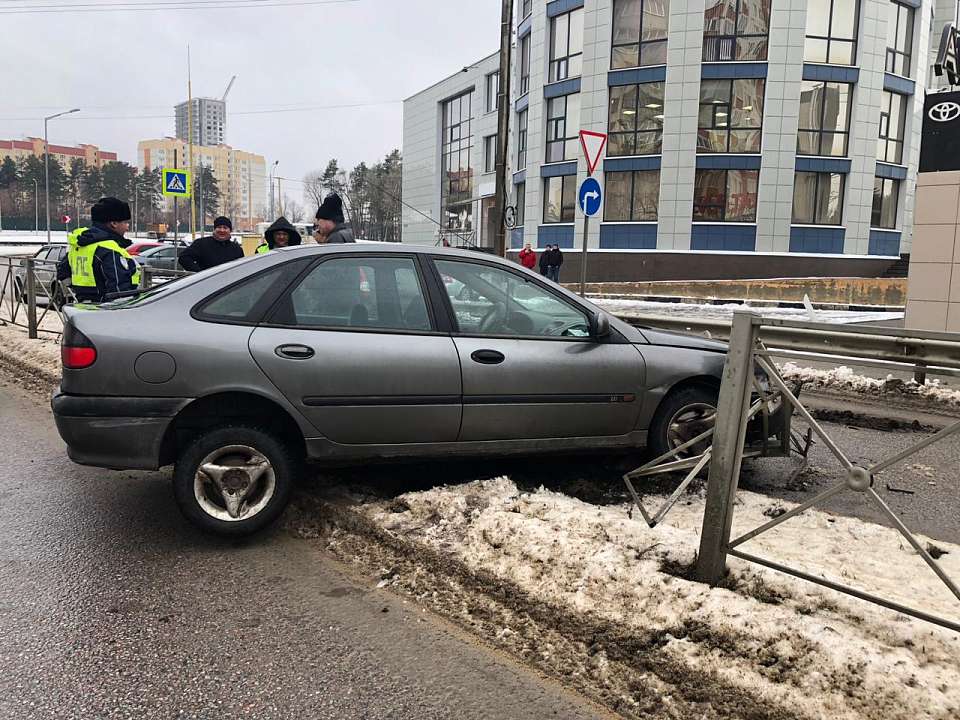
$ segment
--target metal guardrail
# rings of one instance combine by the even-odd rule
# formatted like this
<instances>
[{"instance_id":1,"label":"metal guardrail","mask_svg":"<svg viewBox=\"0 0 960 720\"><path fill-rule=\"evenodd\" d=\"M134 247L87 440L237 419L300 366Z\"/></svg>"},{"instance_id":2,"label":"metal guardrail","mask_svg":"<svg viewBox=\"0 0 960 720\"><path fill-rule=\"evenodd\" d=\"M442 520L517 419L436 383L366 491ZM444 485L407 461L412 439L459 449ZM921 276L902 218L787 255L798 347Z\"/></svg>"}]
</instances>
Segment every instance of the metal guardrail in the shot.
<instances>
[{"instance_id":1,"label":"metal guardrail","mask_svg":"<svg viewBox=\"0 0 960 720\"><path fill-rule=\"evenodd\" d=\"M165 281L193 274L192 272L185 270L158 268L147 266L142 266L139 268L140 276L140 281L139 285L140 289L149 289L163 283L156 282L159 278Z\"/></svg>"},{"instance_id":2,"label":"metal guardrail","mask_svg":"<svg viewBox=\"0 0 960 720\"><path fill-rule=\"evenodd\" d=\"M725 576L727 555L732 555L935 624L960 632L960 621L946 619L854 587L820 577L743 551L739 546L824 501L845 492L860 493L878 509L960 602L960 588L943 570L939 564L874 489L875 476L893 469L913 454L960 431L960 421L890 457L866 467L855 464L804 407L780 375L771 356L785 353L771 349L772 345L787 346L793 351L830 358L854 357L866 364L877 359L895 358L907 368L922 364L930 374L960 374L960 334L934 333L892 329L845 327L815 323L768 319L749 311L736 311L729 332L729 349L724 367L712 443L706 505L696 570L698 579L716 586ZM751 401L757 367L768 376L772 384L840 463L845 477L830 488L792 510L735 539L730 539L734 505L745 448L747 425L754 410ZM704 326L684 320L682 324Z\"/></svg>"}]
</instances>

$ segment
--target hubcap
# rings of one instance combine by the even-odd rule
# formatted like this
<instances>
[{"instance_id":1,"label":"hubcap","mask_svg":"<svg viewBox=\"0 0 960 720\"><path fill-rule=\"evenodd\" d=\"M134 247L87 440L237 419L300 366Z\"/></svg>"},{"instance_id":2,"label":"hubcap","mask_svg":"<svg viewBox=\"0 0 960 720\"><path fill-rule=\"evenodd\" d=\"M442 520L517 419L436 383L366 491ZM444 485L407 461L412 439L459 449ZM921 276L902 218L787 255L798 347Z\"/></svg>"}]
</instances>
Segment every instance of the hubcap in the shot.
<instances>
[{"instance_id":1,"label":"hubcap","mask_svg":"<svg viewBox=\"0 0 960 720\"><path fill-rule=\"evenodd\" d=\"M200 463L195 474L194 487L195 499L202 510L213 518L230 522L250 519L264 509L272 498L276 489L276 478L271 462L256 449L243 445L230 445L217 449L206 456Z\"/></svg>"},{"instance_id":2,"label":"hubcap","mask_svg":"<svg viewBox=\"0 0 960 720\"><path fill-rule=\"evenodd\" d=\"M668 424L667 439L670 448L675 448L714 427L716 419L716 407L707 403L692 403L681 408L675 413ZM711 444L711 437L708 437L681 451L676 454L677 459L703 454Z\"/></svg>"}]
</instances>

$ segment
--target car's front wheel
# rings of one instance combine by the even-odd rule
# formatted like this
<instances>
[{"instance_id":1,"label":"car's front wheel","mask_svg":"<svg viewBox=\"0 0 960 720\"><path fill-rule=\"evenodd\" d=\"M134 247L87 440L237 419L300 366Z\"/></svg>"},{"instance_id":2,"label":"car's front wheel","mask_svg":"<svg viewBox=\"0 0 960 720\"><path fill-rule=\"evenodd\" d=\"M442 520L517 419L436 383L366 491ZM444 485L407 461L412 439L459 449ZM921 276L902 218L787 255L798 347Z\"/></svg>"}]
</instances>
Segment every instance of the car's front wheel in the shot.
<instances>
[{"instance_id":1,"label":"car's front wheel","mask_svg":"<svg viewBox=\"0 0 960 720\"><path fill-rule=\"evenodd\" d=\"M173 488L177 503L186 517L201 529L223 535L238 536L254 533L276 520L289 502L292 487L299 464L291 448L269 432L254 426L234 425L206 431L192 441L179 456L173 473Z\"/></svg>"},{"instance_id":2,"label":"car's front wheel","mask_svg":"<svg viewBox=\"0 0 960 720\"><path fill-rule=\"evenodd\" d=\"M658 408L650 427L648 444L654 457L659 457L695 438L715 425L719 391L706 386L696 385L679 389L667 395ZM678 459L695 456L704 452L712 444L712 435L679 452L674 455Z\"/></svg>"}]
</instances>

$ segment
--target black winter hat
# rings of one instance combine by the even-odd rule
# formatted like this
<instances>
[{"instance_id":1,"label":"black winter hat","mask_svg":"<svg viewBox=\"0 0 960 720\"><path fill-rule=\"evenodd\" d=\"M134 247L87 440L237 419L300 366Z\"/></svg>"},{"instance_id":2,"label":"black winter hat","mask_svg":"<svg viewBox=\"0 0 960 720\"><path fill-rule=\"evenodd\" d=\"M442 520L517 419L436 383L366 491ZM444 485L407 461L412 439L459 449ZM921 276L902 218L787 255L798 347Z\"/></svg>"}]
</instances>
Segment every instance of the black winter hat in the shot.
<instances>
[{"instance_id":1,"label":"black winter hat","mask_svg":"<svg viewBox=\"0 0 960 720\"><path fill-rule=\"evenodd\" d=\"M129 205L125 202L113 197L105 197L98 200L91 208L91 218L92 222L98 222L102 223L127 221L131 219L131 213Z\"/></svg>"},{"instance_id":2,"label":"black winter hat","mask_svg":"<svg viewBox=\"0 0 960 720\"><path fill-rule=\"evenodd\" d=\"M215 219L213 224L214 228L221 226L224 226L232 230L232 223L230 219L224 216L220 216Z\"/></svg>"},{"instance_id":3,"label":"black winter hat","mask_svg":"<svg viewBox=\"0 0 960 720\"><path fill-rule=\"evenodd\" d=\"M335 193L330 193L323 201L316 214L316 219L324 219L333 221L337 223L344 223L344 218L342 201L339 195Z\"/></svg>"}]
</instances>

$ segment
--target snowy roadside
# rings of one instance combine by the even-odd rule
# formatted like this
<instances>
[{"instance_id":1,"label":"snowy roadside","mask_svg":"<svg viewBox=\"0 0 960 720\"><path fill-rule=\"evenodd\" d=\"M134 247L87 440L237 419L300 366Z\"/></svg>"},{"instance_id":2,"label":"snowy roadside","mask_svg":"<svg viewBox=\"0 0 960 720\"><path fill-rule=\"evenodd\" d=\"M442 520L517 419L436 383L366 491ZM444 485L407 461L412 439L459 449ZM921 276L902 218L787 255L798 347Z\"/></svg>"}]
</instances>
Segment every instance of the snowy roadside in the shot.
<instances>
[{"instance_id":1,"label":"snowy roadside","mask_svg":"<svg viewBox=\"0 0 960 720\"><path fill-rule=\"evenodd\" d=\"M944 720L960 714L960 635L731 558L730 589L712 589L681 577L697 552L704 499L689 494L654 531L629 516L627 505L596 506L549 490L522 491L508 478L410 492L390 500L329 499L369 522L387 544L405 548L412 563L384 568L380 585L406 592L486 636L487 640L580 687L625 715L641 717L767 717ZM893 530L812 510L743 546L749 552L874 592L960 621L960 604ZM784 505L763 496L741 491L734 520L735 534L760 525ZM356 531L339 528L325 535L325 546L346 561L363 563L364 552L355 542ZM943 569L960 579L960 547L938 542ZM468 597L464 572L508 609L498 610ZM444 573L461 589L445 595ZM663 498L646 497L651 507ZM442 561L422 567L432 556Z\"/></svg>"},{"instance_id":2,"label":"snowy roadside","mask_svg":"<svg viewBox=\"0 0 960 720\"><path fill-rule=\"evenodd\" d=\"M733 313L738 310L751 309L767 317L782 319L842 324L886 321L892 323L903 319L904 312L873 310L838 310L814 309L812 318L805 308L783 308L766 305L751 306L749 302L716 304L706 303L669 302L646 300L624 300L587 297L591 302L614 314L623 315L668 315L672 317L685 317L706 320L732 320Z\"/></svg>"},{"instance_id":3,"label":"snowy roadside","mask_svg":"<svg viewBox=\"0 0 960 720\"><path fill-rule=\"evenodd\" d=\"M40 333L39 339L29 339L27 329L0 322L0 365L7 376L44 394L48 393L52 387L59 383L61 372L59 337L48 333ZM45 319L44 327L59 329L59 319L55 314Z\"/></svg>"}]
</instances>

